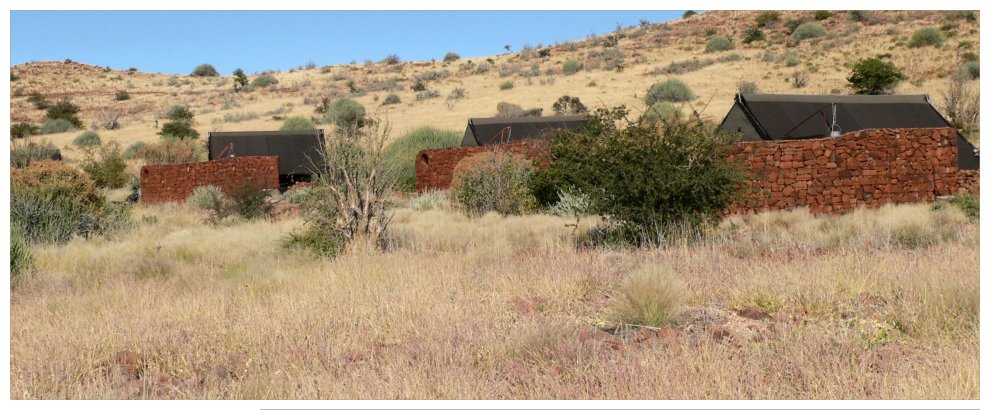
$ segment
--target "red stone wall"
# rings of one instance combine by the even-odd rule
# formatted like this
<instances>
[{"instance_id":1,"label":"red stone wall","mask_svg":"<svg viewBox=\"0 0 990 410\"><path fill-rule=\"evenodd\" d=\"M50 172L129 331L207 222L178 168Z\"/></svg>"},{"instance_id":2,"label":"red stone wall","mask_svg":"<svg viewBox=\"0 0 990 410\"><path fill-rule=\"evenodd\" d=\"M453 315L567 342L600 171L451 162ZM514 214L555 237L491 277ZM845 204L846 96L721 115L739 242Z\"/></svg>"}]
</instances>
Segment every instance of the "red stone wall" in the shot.
<instances>
[{"instance_id":1,"label":"red stone wall","mask_svg":"<svg viewBox=\"0 0 990 410\"><path fill-rule=\"evenodd\" d=\"M141 201L145 203L157 203L177 201L184 201L197 186L214 185L229 193L241 184L248 181L260 184L267 189L277 189L279 184L278 157L273 156L263 157L242 157L226 158L212 161L195 163L145 166L141 170Z\"/></svg>"},{"instance_id":2,"label":"red stone wall","mask_svg":"<svg viewBox=\"0 0 990 410\"><path fill-rule=\"evenodd\" d=\"M416 184L418 192L429 189L448 189L452 181L454 168L461 159L491 149L506 149L514 153L521 154L532 160L540 160L546 158L548 145L543 141L533 140L501 144L484 147L460 147L424 150L417 153L416 166Z\"/></svg>"},{"instance_id":3,"label":"red stone wall","mask_svg":"<svg viewBox=\"0 0 990 410\"><path fill-rule=\"evenodd\" d=\"M730 151L729 160L740 161L755 177L750 183L750 195L731 212L790 209L807 206L814 212L843 212L859 206L878 206L889 203L931 202L938 196L967 192L979 193L979 171L957 170L956 132L949 128L928 128L924 129L886 129L851 132L838 137L807 140L739 142ZM426 150L419 152L416 166L418 190L449 188L457 162L467 156L492 148L469 147ZM525 141L498 146L534 159L545 158L548 146L542 141Z\"/></svg>"}]
</instances>

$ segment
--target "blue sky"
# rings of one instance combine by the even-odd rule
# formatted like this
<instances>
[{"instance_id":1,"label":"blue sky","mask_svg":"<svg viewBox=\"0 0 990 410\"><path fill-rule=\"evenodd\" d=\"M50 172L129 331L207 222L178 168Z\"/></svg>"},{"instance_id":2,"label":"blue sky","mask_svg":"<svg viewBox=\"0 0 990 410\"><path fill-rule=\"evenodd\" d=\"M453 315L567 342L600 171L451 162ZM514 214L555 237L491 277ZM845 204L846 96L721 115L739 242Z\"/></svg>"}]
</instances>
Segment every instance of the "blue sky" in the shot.
<instances>
[{"instance_id":1,"label":"blue sky","mask_svg":"<svg viewBox=\"0 0 990 410\"><path fill-rule=\"evenodd\" d=\"M284 11L11 11L11 65L32 61L72 59L79 62L121 69L135 67L142 71L187 74L198 64L211 63L225 76L238 67L249 73L271 69L290 69L312 61L319 65L339 64L368 59L376 61L394 53L405 61L439 59L449 50L466 57L505 53L504 45L509 44L515 52L527 44L536 45L580 39L592 33L603 34L614 30L617 23L627 26L637 24L641 19L657 22L680 18L682 11Z\"/></svg>"}]
</instances>

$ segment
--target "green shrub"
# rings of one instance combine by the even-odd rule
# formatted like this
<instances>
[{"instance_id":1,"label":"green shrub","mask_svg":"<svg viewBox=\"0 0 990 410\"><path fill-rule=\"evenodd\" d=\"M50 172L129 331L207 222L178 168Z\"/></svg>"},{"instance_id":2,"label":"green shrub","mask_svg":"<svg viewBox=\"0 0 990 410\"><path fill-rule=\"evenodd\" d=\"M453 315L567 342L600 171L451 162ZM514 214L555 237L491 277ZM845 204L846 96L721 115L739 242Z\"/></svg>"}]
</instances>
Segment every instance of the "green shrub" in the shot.
<instances>
[{"instance_id":1,"label":"green shrub","mask_svg":"<svg viewBox=\"0 0 990 410\"><path fill-rule=\"evenodd\" d=\"M792 53L788 52L781 57L786 67L792 67L797 66L800 62L798 56Z\"/></svg>"},{"instance_id":2,"label":"green shrub","mask_svg":"<svg viewBox=\"0 0 990 410\"><path fill-rule=\"evenodd\" d=\"M654 84L648 91L644 101L649 107L659 101L680 102L685 102L693 99L694 95L690 88L685 83L678 79L668 79L666 82Z\"/></svg>"},{"instance_id":3,"label":"green shrub","mask_svg":"<svg viewBox=\"0 0 990 410\"><path fill-rule=\"evenodd\" d=\"M761 29L757 28L752 28L747 30L746 31L743 38L743 44L749 44L756 41L762 41L766 39L765 35Z\"/></svg>"},{"instance_id":4,"label":"green shrub","mask_svg":"<svg viewBox=\"0 0 990 410\"><path fill-rule=\"evenodd\" d=\"M241 183L234 186L229 195L231 204L231 212L250 220L261 218L269 218L273 215L274 209L274 204L270 199L270 195L268 190L264 188L263 184L257 181L246 180Z\"/></svg>"},{"instance_id":5,"label":"green shrub","mask_svg":"<svg viewBox=\"0 0 990 410\"><path fill-rule=\"evenodd\" d=\"M659 123L659 122L676 120L680 119L682 115L681 111L671 103L666 101L657 101L647 109L642 116L641 121L649 123Z\"/></svg>"},{"instance_id":6,"label":"green shrub","mask_svg":"<svg viewBox=\"0 0 990 410\"><path fill-rule=\"evenodd\" d=\"M40 129L40 134L50 134L67 132L73 130L78 129L71 121L61 118L57 119L47 119L42 125Z\"/></svg>"},{"instance_id":7,"label":"green shrub","mask_svg":"<svg viewBox=\"0 0 990 410\"><path fill-rule=\"evenodd\" d=\"M456 147L460 145L464 135L455 131L443 130L431 127L420 127L402 136L387 146L383 153L387 163L392 164L397 175L396 187L403 192L413 192L416 188L416 182L415 165L418 153L423 150L428 149Z\"/></svg>"},{"instance_id":8,"label":"green shrub","mask_svg":"<svg viewBox=\"0 0 990 410\"><path fill-rule=\"evenodd\" d=\"M52 120L61 119L67 120L72 124L74 128L82 128L82 124L76 115L80 110L79 106L73 104L67 97L48 107L47 112L47 118Z\"/></svg>"},{"instance_id":9,"label":"green shrub","mask_svg":"<svg viewBox=\"0 0 990 410\"><path fill-rule=\"evenodd\" d=\"M192 76L203 77L213 77L220 76L218 72L212 65L208 64L202 64L194 68L191 74Z\"/></svg>"},{"instance_id":10,"label":"green shrub","mask_svg":"<svg viewBox=\"0 0 990 410\"><path fill-rule=\"evenodd\" d=\"M64 243L76 235L85 237L107 233L127 226L128 222L125 210L107 205L102 195L97 191L95 183L86 175L58 161L37 161L26 168L14 170L11 175L11 223L16 224L23 228L24 237L27 243Z\"/></svg>"},{"instance_id":11,"label":"green shrub","mask_svg":"<svg viewBox=\"0 0 990 410\"><path fill-rule=\"evenodd\" d=\"M852 21L861 22L870 22L870 16L866 12L858 10L854 10L849 12L849 16Z\"/></svg>"},{"instance_id":12,"label":"green shrub","mask_svg":"<svg viewBox=\"0 0 990 410\"><path fill-rule=\"evenodd\" d=\"M389 93L385 98L383 101L383 105L391 105L398 104L402 103L400 98L397 94L393 93Z\"/></svg>"},{"instance_id":13,"label":"green shrub","mask_svg":"<svg viewBox=\"0 0 990 410\"><path fill-rule=\"evenodd\" d=\"M780 19L780 13L777 11L769 11L760 14L756 17L755 21L758 27L771 27L775 25Z\"/></svg>"},{"instance_id":14,"label":"green shrub","mask_svg":"<svg viewBox=\"0 0 990 410\"><path fill-rule=\"evenodd\" d=\"M263 88L268 87L272 85L278 84L279 82L275 77L269 74L263 74L254 78L251 83L252 86L258 88Z\"/></svg>"},{"instance_id":15,"label":"green shrub","mask_svg":"<svg viewBox=\"0 0 990 410\"><path fill-rule=\"evenodd\" d=\"M118 101L122 101L129 100L131 97L127 91L125 90L118 90L115 94L115 100Z\"/></svg>"},{"instance_id":16,"label":"green shrub","mask_svg":"<svg viewBox=\"0 0 990 410\"><path fill-rule=\"evenodd\" d=\"M147 144L141 140L130 145L124 150L122 154L124 159L127 160L138 158L140 158L142 151L146 148Z\"/></svg>"},{"instance_id":17,"label":"green shrub","mask_svg":"<svg viewBox=\"0 0 990 410\"><path fill-rule=\"evenodd\" d=\"M639 241L656 231L682 225L696 226L719 217L738 198L748 176L737 165L726 160L726 153L734 139L730 136L719 133L716 127L697 119L663 122L658 126L646 122L630 121L626 107L599 110L589 118L588 125L579 129L562 131L550 140L550 165L536 173L532 190L543 205L556 203L558 192L578 190L591 198L596 212L620 227L619 231L627 240Z\"/></svg>"},{"instance_id":18,"label":"green shrub","mask_svg":"<svg viewBox=\"0 0 990 410\"><path fill-rule=\"evenodd\" d=\"M87 151L81 163L81 169L93 180L97 187L115 189L123 187L129 180L126 170L127 164L120 150L119 146L116 142L112 141L103 145L98 149Z\"/></svg>"},{"instance_id":19,"label":"green shrub","mask_svg":"<svg viewBox=\"0 0 990 410\"><path fill-rule=\"evenodd\" d=\"M970 220L979 220L979 197L971 194L954 195L949 201L950 204L957 207L965 213Z\"/></svg>"},{"instance_id":20,"label":"green shrub","mask_svg":"<svg viewBox=\"0 0 990 410\"><path fill-rule=\"evenodd\" d=\"M977 61L965 62L962 67L962 71L967 75L969 79L980 79L980 63Z\"/></svg>"},{"instance_id":21,"label":"green shrub","mask_svg":"<svg viewBox=\"0 0 990 410\"><path fill-rule=\"evenodd\" d=\"M622 281L617 290L616 302L612 309L612 319L619 323L639 326L664 327L672 325L688 295L688 290L673 272L671 268L654 265L648 265L639 268L631 273Z\"/></svg>"},{"instance_id":22,"label":"green shrub","mask_svg":"<svg viewBox=\"0 0 990 410\"><path fill-rule=\"evenodd\" d=\"M785 25L787 28L789 34L793 35L799 26L803 25L806 21L802 19L790 19L786 21Z\"/></svg>"},{"instance_id":23,"label":"green shrub","mask_svg":"<svg viewBox=\"0 0 990 410\"><path fill-rule=\"evenodd\" d=\"M316 129L315 123L311 119L304 117L298 116L286 118L280 130L283 131L312 130Z\"/></svg>"},{"instance_id":24,"label":"green shrub","mask_svg":"<svg viewBox=\"0 0 990 410\"><path fill-rule=\"evenodd\" d=\"M578 97L572 97L568 95L561 96L552 106L556 116L557 115L578 115L587 113L587 107L582 103Z\"/></svg>"},{"instance_id":25,"label":"green shrub","mask_svg":"<svg viewBox=\"0 0 990 410\"><path fill-rule=\"evenodd\" d=\"M499 90L506 90L511 89L514 87L514 83L510 80L505 80L499 84Z\"/></svg>"},{"instance_id":26,"label":"green shrub","mask_svg":"<svg viewBox=\"0 0 990 410\"><path fill-rule=\"evenodd\" d=\"M747 81L742 81L736 85L738 89L737 92L740 94L754 94L758 93L758 87L755 82Z\"/></svg>"},{"instance_id":27,"label":"green shrub","mask_svg":"<svg viewBox=\"0 0 990 410\"><path fill-rule=\"evenodd\" d=\"M61 159L60 150L47 140L37 142L33 141L25 143L21 142L15 142L11 144L11 166L18 168L27 168L33 161L52 160L57 160Z\"/></svg>"},{"instance_id":28,"label":"green shrub","mask_svg":"<svg viewBox=\"0 0 990 410\"><path fill-rule=\"evenodd\" d=\"M282 239L282 247L289 249L300 249L309 251L319 257L333 258L342 252L346 240L332 229L324 229L314 225L299 231L290 232L286 237Z\"/></svg>"},{"instance_id":29,"label":"green shrub","mask_svg":"<svg viewBox=\"0 0 990 410\"><path fill-rule=\"evenodd\" d=\"M17 139L22 138L33 135L36 135L40 133L40 128L32 124L21 122L23 123L12 124L10 133L11 135L11 139Z\"/></svg>"},{"instance_id":30,"label":"green shrub","mask_svg":"<svg viewBox=\"0 0 990 410\"><path fill-rule=\"evenodd\" d=\"M908 78L891 62L885 62L877 58L868 58L859 61L854 67L852 73L847 79L851 88L858 94L884 94L895 87L899 82Z\"/></svg>"},{"instance_id":31,"label":"green shrub","mask_svg":"<svg viewBox=\"0 0 990 410\"><path fill-rule=\"evenodd\" d=\"M97 146L101 144L101 139L98 134L94 131L85 131L73 139L73 144L77 147L84 148Z\"/></svg>"},{"instance_id":32,"label":"green shrub","mask_svg":"<svg viewBox=\"0 0 990 410\"><path fill-rule=\"evenodd\" d=\"M912 48L931 46L940 46L944 43L945 38L941 31L935 28L929 27L919 29L913 33L907 45Z\"/></svg>"},{"instance_id":33,"label":"green shrub","mask_svg":"<svg viewBox=\"0 0 990 410\"><path fill-rule=\"evenodd\" d=\"M193 127L194 121L194 114L191 109L185 106L178 105L174 105L167 111L166 119L171 120L164 124L159 134L164 138L169 139L176 139L183 140L187 138L192 139L198 138L199 134Z\"/></svg>"},{"instance_id":34,"label":"green shrub","mask_svg":"<svg viewBox=\"0 0 990 410\"><path fill-rule=\"evenodd\" d=\"M32 92L27 99L27 101L33 104L37 110L46 110L52 105L41 93L37 92Z\"/></svg>"},{"instance_id":35,"label":"green shrub","mask_svg":"<svg viewBox=\"0 0 990 410\"><path fill-rule=\"evenodd\" d=\"M450 194L454 202L463 208L467 214L477 216L494 211L503 214L522 214L535 210L536 200L529 187L534 170L531 161L522 156L501 149L494 149L462 159L455 168Z\"/></svg>"},{"instance_id":36,"label":"green shrub","mask_svg":"<svg viewBox=\"0 0 990 410\"><path fill-rule=\"evenodd\" d=\"M23 229L17 224L10 224L10 280L12 288L15 284L15 280L21 275L30 271L33 265L33 259L24 237Z\"/></svg>"},{"instance_id":37,"label":"green shrub","mask_svg":"<svg viewBox=\"0 0 990 410\"><path fill-rule=\"evenodd\" d=\"M715 35L710 38L707 42L705 48L706 53L725 51L734 49L734 45L730 39L724 36L719 35Z\"/></svg>"},{"instance_id":38,"label":"green shrub","mask_svg":"<svg viewBox=\"0 0 990 410\"><path fill-rule=\"evenodd\" d=\"M563 63L563 73L566 75L573 75L579 71L583 68L583 64L575 60L568 60Z\"/></svg>"},{"instance_id":39,"label":"green shrub","mask_svg":"<svg viewBox=\"0 0 990 410\"><path fill-rule=\"evenodd\" d=\"M805 39L822 37L828 32L822 25L811 22L807 22L801 24L794 29L793 36L797 41L801 41Z\"/></svg>"},{"instance_id":40,"label":"green shrub","mask_svg":"<svg viewBox=\"0 0 990 410\"><path fill-rule=\"evenodd\" d=\"M214 225L230 215L230 199L223 193L219 187L213 185L197 186L186 200L187 204L195 209L206 210L209 214L207 221Z\"/></svg>"},{"instance_id":41,"label":"green shrub","mask_svg":"<svg viewBox=\"0 0 990 410\"><path fill-rule=\"evenodd\" d=\"M814 12L814 18L817 22L818 21L826 20L832 17L832 13L830 11L824 10L819 10Z\"/></svg>"},{"instance_id":42,"label":"green shrub","mask_svg":"<svg viewBox=\"0 0 990 410\"><path fill-rule=\"evenodd\" d=\"M687 18L691 17L697 14L698 13L692 10L688 10L683 13L682 18L686 19Z\"/></svg>"},{"instance_id":43,"label":"green shrub","mask_svg":"<svg viewBox=\"0 0 990 410\"><path fill-rule=\"evenodd\" d=\"M362 128L367 122L365 108L359 103L346 97L342 97L329 102L326 107L326 111L321 119L321 122L336 125L341 130L348 131Z\"/></svg>"},{"instance_id":44,"label":"green shrub","mask_svg":"<svg viewBox=\"0 0 990 410\"><path fill-rule=\"evenodd\" d=\"M451 62L459 60L461 58L460 55L454 52L451 51L446 53L443 59L444 62Z\"/></svg>"},{"instance_id":45,"label":"green shrub","mask_svg":"<svg viewBox=\"0 0 990 410\"><path fill-rule=\"evenodd\" d=\"M248 79L245 73L241 68L237 68L233 73L234 79L234 91L236 92L240 91L245 88L248 84Z\"/></svg>"},{"instance_id":46,"label":"green shrub","mask_svg":"<svg viewBox=\"0 0 990 410\"><path fill-rule=\"evenodd\" d=\"M380 62L388 65L392 65L399 64L401 61L400 57L395 54L391 54L387 56Z\"/></svg>"},{"instance_id":47,"label":"green shrub","mask_svg":"<svg viewBox=\"0 0 990 410\"><path fill-rule=\"evenodd\" d=\"M147 144L135 149L132 157L143 159L146 165L158 165L169 164L192 163L204 161L207 157L206 150L204 145L191 140L166 139L154 144Z\"/></svg>"}]
</instances>

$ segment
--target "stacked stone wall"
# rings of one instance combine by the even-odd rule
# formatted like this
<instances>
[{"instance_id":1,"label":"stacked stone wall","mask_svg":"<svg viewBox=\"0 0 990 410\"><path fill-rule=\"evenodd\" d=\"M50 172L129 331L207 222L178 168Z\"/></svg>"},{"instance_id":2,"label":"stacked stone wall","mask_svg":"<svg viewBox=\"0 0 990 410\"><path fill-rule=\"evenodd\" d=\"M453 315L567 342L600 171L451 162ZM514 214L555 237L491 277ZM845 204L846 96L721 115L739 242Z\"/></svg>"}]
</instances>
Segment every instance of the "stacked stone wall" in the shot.
<instances>
[{"instance_id":1,"label":"stacked stone wall","mask_svg":"<svg viewBox=\"0 0 990 410\"><path fill-rule=\"evenodd\" d=\"M141 201L145 203L157 203L183 201L199 186L212 185L220 187L225 193L229 193L246 183L256 184L267 189L277 189L279 185L278 157L274 156L254 157L249 156L220 159L206 162L145 166L140 171L141 186Z\"/></svg>"}]
</instances>

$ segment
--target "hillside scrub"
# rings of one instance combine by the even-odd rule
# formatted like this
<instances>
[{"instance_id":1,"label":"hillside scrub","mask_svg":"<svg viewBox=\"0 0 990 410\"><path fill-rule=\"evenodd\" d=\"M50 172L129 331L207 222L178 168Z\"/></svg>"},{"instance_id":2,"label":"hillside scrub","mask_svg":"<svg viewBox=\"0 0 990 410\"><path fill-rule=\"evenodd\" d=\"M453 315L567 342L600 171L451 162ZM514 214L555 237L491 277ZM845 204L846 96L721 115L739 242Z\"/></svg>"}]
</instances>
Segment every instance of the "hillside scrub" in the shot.
<instances>
[{"instance_id":1,"label":"hillside scrub","mask_svg":"<svg viewBox=\"0 0 990 410\"><path fill-rule=\"evenodd\" d=\"M126 172L127 165L118 145L114 140L106 144L86 150L83 158L81 162L80 167L94 182L97 187L113 189L121 188L128 182L129 178Z\"/></svg>"},{"instance_id":2,"label":"hillside scrub","mask_svg":"<svg viewBox=\"0 0 990 410\"><path fill-rule=\"evenodd\" d=\"M98 146L101 144L101 140L99 136L96 132L87 130L80 134L75 138L73 140L73 145L80 148L86 148Z\"/></svg>"},{"instance_id":3,"label":"hillside scrub","mask_svg":"<svg viewBox=\"0 0 990 410\"><path fill-rule=\"evenodd\" d=\"M731 50L735 48L731 40L727 37L719 35L715 35L708 39L705 48L705 52L708 53Z\"/></svg>"},{"instance_id":4,"label":"hillside scrub","mask_svg":"<svg viewBox=\"0 0 990 410\"><path fill-rule=\"evenodd\" d=\"M460 146L463 135L455 131L443 130L428 126L415 129L388 144L383 153L386 161L395 167L396 179L396 188L401 191L409 193L415 191L416 187L415 162L417 154L424 149L446 148Z\"/></svg>"},{"instance_id":5,"label":"hillside scrub","mask_svg":"<svg viewBox=\"0 0 990 410\"><path fill-rule=\"evenodd\" d=\"M811 22L805 22L796 27L793 33L793 37L798 41L813 38L817 38L827 35L827 30L822 25Z\"/></svg>"},{"instance_id":6,"label":"hillside scrub","mask_svg":"<svg viewBox=\"0 0 990 410\"><path fill-rule=\"evenodd\" d=\"M647 106L651 106L659 101L676 102L686 102L694 99L694 94L690 88L681 80L672 78L660 83L654 84L647 92L645 99Z\"/></svg>"},{"instance_id":7,"label":"hillside scrub","mask_svg":"<svg viewBox=\"0 0 990 410\"><path fill-rule=\"evenodd\" d=\"M945 37L941 31L935 28L929 27L925 27L914 32L908 42L908 47L915 48L931 46L940 46L945 42Z\"/></svg>"},{"instance_id":8,"label":"hillside scrub","mask_svg":"<svg viewBox=\"0 0 990 410\"><path fill-rule=\"evenodd\" d=\"M536 199L532 194L530 186L535 168L530 160L521 155L495 148L463 159L455 167L451 184L450 196L467 215L480 216L490 212L497 212L501 214L522 214L530 212L535 209Z\"/></svg>"},{"instance_id":9,"label":"hillside scrub","mask_svg":"<svg viewBox=\"0 0 990 410\"><path fill-rule=\"evenodd\" d=\"M286 119L280 129L282 131L292 131L311 130L315 130L316 126L314 122L310 119L305 117L299 116L294 116Z\"/></svg>"},{"instance_id":10,"label":"hillside scrub","mask_svg":"<svg viewBox=\"0 0 990 410\"><path fill-rule=\"evenodd\" d=\"M38 141L16 141L11 143L11 149L10 153L11 161L11 166L17 168L26 168L33 162L37 161L52 160L57 160L61 159L60 151L50 140L42 140Z\"/></svg>"}]
</instances>

